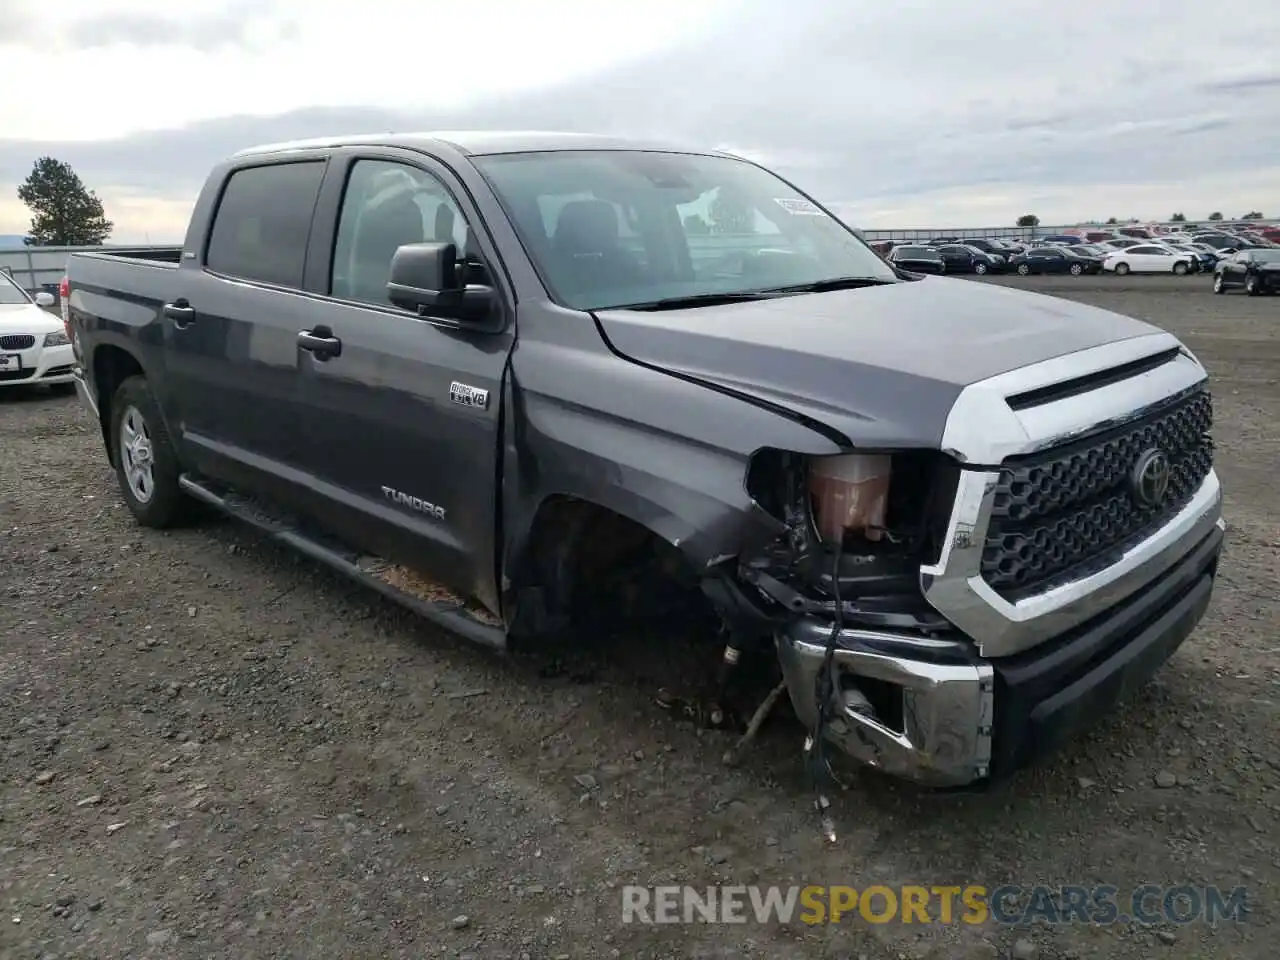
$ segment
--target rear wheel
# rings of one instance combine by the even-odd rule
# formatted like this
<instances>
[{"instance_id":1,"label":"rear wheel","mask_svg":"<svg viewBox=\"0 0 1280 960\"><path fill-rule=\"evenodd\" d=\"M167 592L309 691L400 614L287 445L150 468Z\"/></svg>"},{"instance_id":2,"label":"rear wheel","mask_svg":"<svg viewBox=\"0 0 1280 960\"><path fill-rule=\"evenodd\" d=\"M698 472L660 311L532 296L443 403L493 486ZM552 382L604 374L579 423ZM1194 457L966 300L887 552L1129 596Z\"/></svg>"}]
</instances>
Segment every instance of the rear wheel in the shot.
<instances>
[{"instance_id":1,"label":"rear wheel","mask_svg":"<svg viewBox=\"0 0 1280 960\"><path fill-rule=\"evenodd\" d=\"M1130 274L1130 266L1126 263L1118 263L1115 267L1115 272L1117 275L1124 276Z\"/></svg>"},{"instance_id":2,"label":"rear wheel","mask_svg":"<svg viewBox=\"0 0 1280 960\"><path fill-rule=\"evenodd\" d=\"M118 482L127 507L141 525L156 528L165 528L177 525L190 517L194 503L183 494L178 486L179 466L171 440L160 414L158 405L145 378L135 375L125 380L114 394L111 409L111 441Z\"/></svg>"}]
</instances>

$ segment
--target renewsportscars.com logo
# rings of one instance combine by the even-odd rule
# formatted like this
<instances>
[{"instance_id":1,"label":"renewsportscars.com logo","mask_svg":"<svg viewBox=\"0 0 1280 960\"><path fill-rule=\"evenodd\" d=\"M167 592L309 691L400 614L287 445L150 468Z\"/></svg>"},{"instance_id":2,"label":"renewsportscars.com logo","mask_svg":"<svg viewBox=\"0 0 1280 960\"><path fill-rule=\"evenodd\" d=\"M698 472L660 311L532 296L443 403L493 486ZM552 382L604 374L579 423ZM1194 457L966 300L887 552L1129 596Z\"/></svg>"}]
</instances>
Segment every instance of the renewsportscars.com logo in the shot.
<instances>
[{"instance_id":1,"label":"renewsportscars.com logo","mask_svg":"<svg viewBox=\"0 0 1280 960\"><path fill-rule=\"evenodd\" d=\"M1137 924L1245 922L1249 910L1247 889L1238 886L1225 891L1217 886L1141 886L1123 893L1117 886L969 886L875 885L860 889L852 886L715 886L702 888L675 886L626 886L622 888L622 923L658 924L721 923L835 924L839 922L949 924L1023 924L1038 920L1050 924Z\"/></svg>"}]
</instances>

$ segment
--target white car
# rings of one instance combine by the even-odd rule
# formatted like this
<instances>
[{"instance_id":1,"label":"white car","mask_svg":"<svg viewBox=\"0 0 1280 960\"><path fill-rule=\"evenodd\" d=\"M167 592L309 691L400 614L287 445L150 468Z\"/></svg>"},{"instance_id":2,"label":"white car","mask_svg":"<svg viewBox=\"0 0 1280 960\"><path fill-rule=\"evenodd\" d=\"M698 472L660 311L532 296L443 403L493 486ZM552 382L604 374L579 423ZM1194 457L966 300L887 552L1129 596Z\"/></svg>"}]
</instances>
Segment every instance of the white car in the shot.
<instances>
[{"instance_id":1,"label":"white car","mask_svg":"<svg viewBox=\"0 0 1280 960\"><path fill-rule=\"evenodd\" d=\"M1103 259L1102 270L1123 276L1131 272L1187 274L1191 270L1192 254L1155 243L1138 243L1138 244L1112 253Z\"/></svg>"},{"instance_id":2,"label":"white car","mask_svg":"<svg viewBox=\"0 0 1280 960\"><path fill-rule=\"evenodd\" d=\"M61 319L44 308L53 306L55 300L51 293L42 291L33 299L6 274L0 272L0 388L35 383L53 385L64 391L74 390L74 353Z\"/></svg>"}]
</instances>

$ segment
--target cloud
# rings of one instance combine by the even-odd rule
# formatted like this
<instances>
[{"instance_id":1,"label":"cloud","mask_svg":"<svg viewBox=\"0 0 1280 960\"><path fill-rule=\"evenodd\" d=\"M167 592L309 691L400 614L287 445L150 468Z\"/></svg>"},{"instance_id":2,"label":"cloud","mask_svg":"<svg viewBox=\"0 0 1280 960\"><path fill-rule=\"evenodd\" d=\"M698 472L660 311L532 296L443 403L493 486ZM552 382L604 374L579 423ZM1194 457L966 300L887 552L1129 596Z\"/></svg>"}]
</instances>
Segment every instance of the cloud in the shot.
<instances>
[{"instance_id":1,"label":"cloud","mask_svg":"<svg viewBox=\"0 0 1280 960\"><path fill-rule=\"evenodd\" d=\"M1214 81L1203 85L1203 89L1209 92L1232 94L1241 91L1254 91L1269 92L1280 88L1280 73L1269 73L1249 76L1249 75Z\"/></svg>"},{"instance_id":2,"label":"cloud","mask_svg":"<svg viewBox=\"0 0 1280 960\"><path fill-rule=\"evenodd\" d=\"M248 144L340 132L463 128L572 129L672 139L739 152L765 162L867 228L894 226L896 216L921 226L999 225L1032 210L1048 223L1112 216L1164 217L1176 209L1195 217L1216 209L1280 209L1280 81L1271 52L1280 47L1280 6L1269 0L1237 0L1231 17L1207 30L1203 3L1166 0L1155 18L1144 4L1075 0L1070 18L1046 18L1035 0L964 6L912 0L897 3L739 0L657 0L615 8L568 0L486 4L483 20L507 26L471 43L455 3L366 0L357 19L338 0L262 0L254 5L191 1L191 6L149 4L149 17L164 11L164 25L102 33L111 43L159 44L139 62L105 67L106 48L71 51L61 63L69 77L103 70L112 83L41 91L41 103L63 103L64 110L10 117L0 105L0 130L26 130L26 141L0 139L0 194L9 196L41 152L67 159L102 196L124 239L139 239L130 220L114 207L116 191L163 199L155 211L179 211L172 198L194 195L210 163ZM97 17L125 17L145 0L96 0ZM294 24L266 53L255 54L246 38ZM221 16L226 30L192 38L193 23ZM16 227L0 209L0 233Z\"/></svg>"},{"instance_id":3,"label":"cloud","mask_svg":"<svg viewBox=\"0 0 1280 960\"><path fill-rule=\"evenodd\" d=\"M211 52L229 48L257 49L266 54L272 43L295 38L299 34L296 21L262 22L263 15L270 12L271 4L262 0L243 0L230 4L227 9L191 15L168 4L166 10L153 12L123 10L92 15L86 19L73 21L61 36L70 47L84 50L123 46L144 48L181 47L203 52Z\"/></svg>"}]
</instances>

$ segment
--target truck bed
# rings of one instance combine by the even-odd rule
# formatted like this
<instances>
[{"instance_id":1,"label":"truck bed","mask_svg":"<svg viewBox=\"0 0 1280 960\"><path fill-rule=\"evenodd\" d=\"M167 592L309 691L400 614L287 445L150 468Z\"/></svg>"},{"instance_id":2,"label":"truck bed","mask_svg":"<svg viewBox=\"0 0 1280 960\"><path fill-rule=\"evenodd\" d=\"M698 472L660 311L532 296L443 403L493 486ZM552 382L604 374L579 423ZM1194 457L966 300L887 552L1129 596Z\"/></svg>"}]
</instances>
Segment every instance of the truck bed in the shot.
<instances>
[{"instance_id":1,"label":"truck bed","mask_svg":"<svg viewBox=\"0 0 1280 960\"><path fill-rule=\"evenodd\" d=\"M117 261L149 266L175 267L180 263L182 256L182 246L174 246L165 248L116 249L109 251L98 251L78 253L73 254L69 262L88 260L98 260Z\"/></svg>"},{"instance_id":2,"label":"truck bed","mask_svg":"<svg viewBox=\"0 0 1280 960\"><path fill-rule=\"evenodd\" d=\"M180 281L179 269L182 252L180 246L167 250L75 253L68 259L67 270L72 308L70 314L72 323L82 328L89 324L122 333L159 322L162 305L175 299Z\"/></svg>"},{"instance_id":3,"label":"truck bed","mask_svg":"<svg viewBox=\"0 0 1280 960\"><path fill-rule=\"evenodd\" d=\"M176 247L171 250L160 251L112 252L90 252L73 254L68 260L67 275L73 289L98 288L112 296L121 292L146 298L166 296L174 281L174 275L180 265L182 248Z\"/></svg>"}]
</instances>

